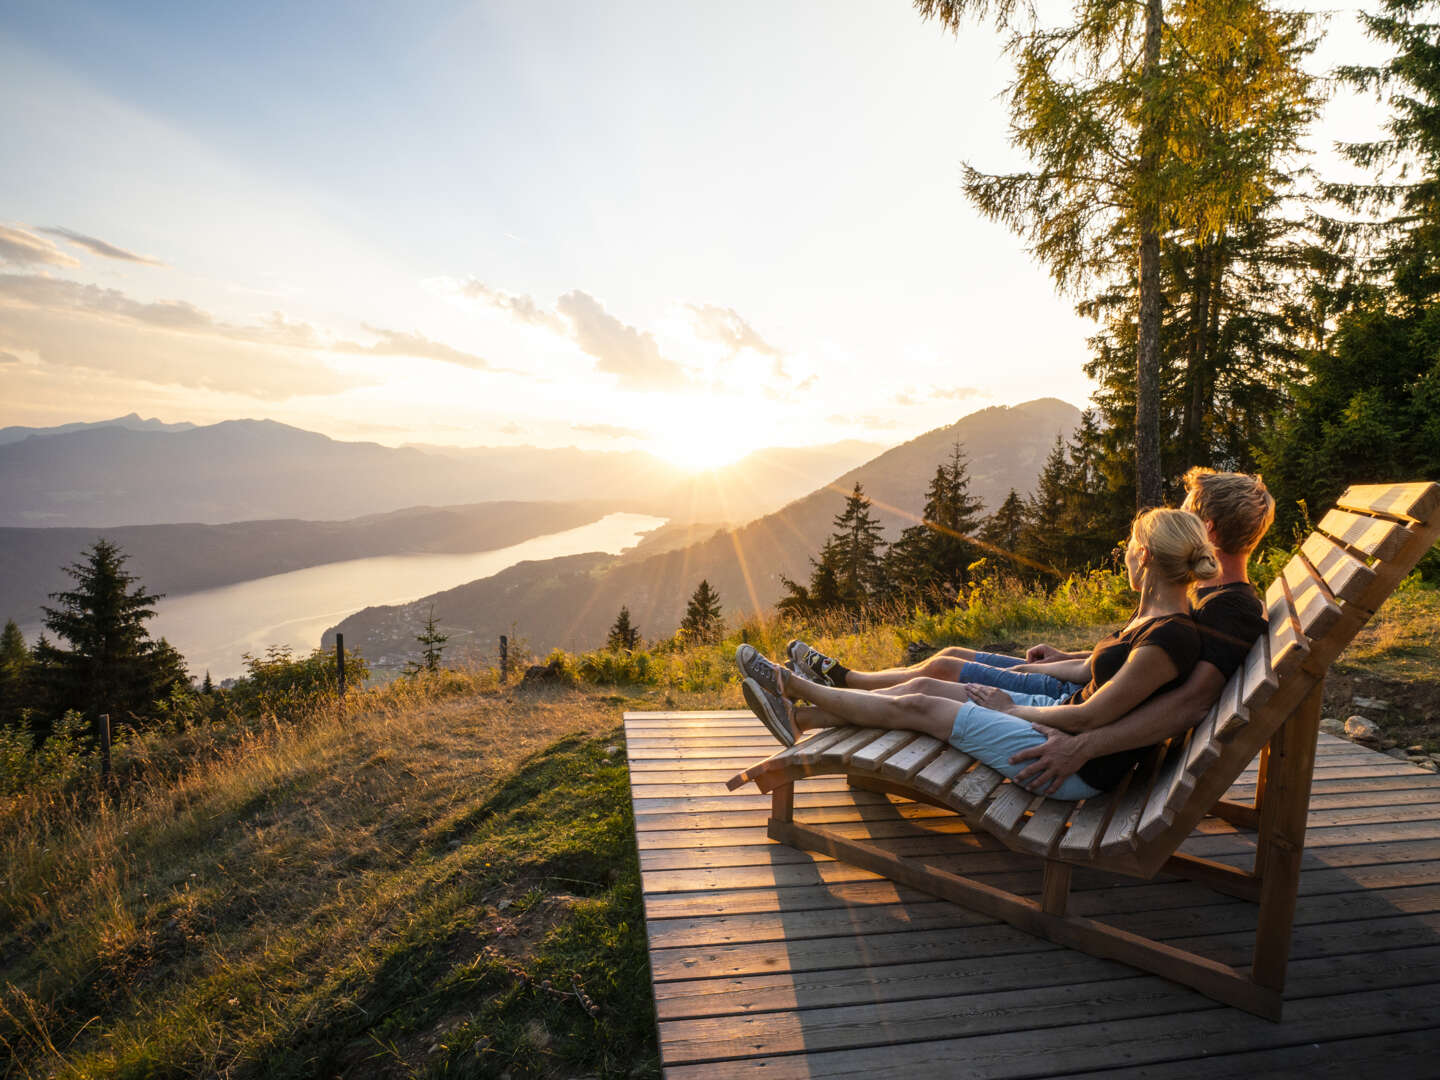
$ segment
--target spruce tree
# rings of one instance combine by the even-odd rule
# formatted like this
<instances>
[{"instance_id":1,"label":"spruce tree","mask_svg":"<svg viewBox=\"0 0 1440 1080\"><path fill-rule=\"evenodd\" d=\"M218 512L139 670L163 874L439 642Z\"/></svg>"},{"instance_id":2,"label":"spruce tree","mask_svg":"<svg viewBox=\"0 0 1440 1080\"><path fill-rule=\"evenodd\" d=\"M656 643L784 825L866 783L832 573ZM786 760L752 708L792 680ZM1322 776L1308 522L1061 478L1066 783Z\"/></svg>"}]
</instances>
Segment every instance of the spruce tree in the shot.
<instances>
[{"instance_id":1,"label":"spruce tree","mask_svg":"<svg viewBox=\"0 0 1440 1080\"><path fill-rule=\"evenodd\" d=\"M0 636L0 726L10 725L19 721L29 703L30 653L18 625L12 620L7 620Z\"/></svg>"},{"instance_id":2,"label":"spruce tree","mask_svg":"<svg viewBox=\"0 0 1440 1080\"><path fill-rule=\"evenodd\" d=\"M708 580L702 579L690 599L680 629L691 640L703 643L710 643L718 640L723 630L722 610L718 595L709 584Z\"/></svg>"},{"instance_id":3,"label":"spruce tree","mask_svg":"<svg viewBox=\"0 0 1440 1080\"><path fill-rule=\"evenodd\" d=\"M1012 572L1023 572L1023 562L1020 557L1021 544L1026 522L1026 503L1013 487L996 511L981 524L978 537L987 545L987 557L994 562Z\"/></svg>"},{"instance_id":4,"label":"spruce tree","mask_svg":"<svg viewBox=\"0 0 1440 1080\"><path fill-rule=\"evenodd\" d=\"M630 613L627 606L622 605L616 619L609 632L607 640L607 648L613 651L632 651L639 648L641 638L638 629L632 626Z\"/></svg>"},{"instance_id":5,"label":"spruce tree","mask_svg":"<svg viewBox=\"0 0 1440 1080\"><path fill-rule=\"evenodd\" d=\"M880 523L870 513L870 500L864 495L862 485L857 482L842 511L833 521L837 531L831 537L830 550L835 561L834 570L840 606L849 611L858 612L867 606L884 591L883 532Z\"/></svg>"},{"instance_id":6,"label":"spruce tree","mask_svg":"<svg viewBox=\"0 0 1440 1080\"><path fill-rule=\"evenodd\" d=\"M422 647L421 660L407 662L406 673L412 675L417 674L422 671L433 673L440 671L440 660L449 635L441 633L435 621L433 605L430 607L422 632L416 635L416 640Z\"/></svg>"},{"instance_id":7,"label":"spruce tree","mask_svg":"<svg viewBox=\"0 0 1440 1080\"><path fill-rule=\"evenodd\" d=\"M152 702L167 695L178 679L186 679L183 660L167 642L150 640L145 623L155 615L154 606L161 596L147 591L124 568L127 556L114 544L102 538L82 554L82 560L64 569L75 582L74 589L50 594L57 606L44 606L45 625L65 647L42 638L33 655L41 673L46 719L52 719L72 708L91 718L108 711L113 718L143 713Z\"/></svg>"}]
</instances>

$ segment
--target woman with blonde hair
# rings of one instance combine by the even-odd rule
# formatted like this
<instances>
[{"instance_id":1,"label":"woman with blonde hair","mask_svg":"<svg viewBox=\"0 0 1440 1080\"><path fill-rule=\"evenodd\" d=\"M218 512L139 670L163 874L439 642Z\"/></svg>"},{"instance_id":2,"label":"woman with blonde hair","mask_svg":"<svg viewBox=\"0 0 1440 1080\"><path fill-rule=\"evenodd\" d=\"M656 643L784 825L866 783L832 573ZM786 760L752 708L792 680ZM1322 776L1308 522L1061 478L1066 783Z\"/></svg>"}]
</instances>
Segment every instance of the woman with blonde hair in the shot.
<instances>
[{"instance_id":1,"label":"woman with blonde hair","mask_svg":"<svg viewBox=\"0 0 1440 1080\"><path fill-rule=\"evenodd\" d=\"M1061 681L1081 686L1066 696L1020 693L974 683L959 684L924 678L876 691L841 689L808 681L758 655L748 644L737 650L746 701L782 744L792 745L803 731L845 724L920 731L945 741L1013 779L1022 767L1009 764L1014 753L1045 741L1032 720L1069 733L1087 730L1113 722L1152 697L1182 685L1201 656L1201 639L1190 616L1189 593L1193 586L1220 573L1216 553L1199 518L1185 510L1155 509L1137 515L1126 547L1125 563L1131 587L1139 593L1139 605L1126 625L1097 644L1087 658L1030 666ZM1141 748L1092 760L1051 795L1065 799L1089 798L1116 784L1149 748Z\"/></svg>"}]
</instances>

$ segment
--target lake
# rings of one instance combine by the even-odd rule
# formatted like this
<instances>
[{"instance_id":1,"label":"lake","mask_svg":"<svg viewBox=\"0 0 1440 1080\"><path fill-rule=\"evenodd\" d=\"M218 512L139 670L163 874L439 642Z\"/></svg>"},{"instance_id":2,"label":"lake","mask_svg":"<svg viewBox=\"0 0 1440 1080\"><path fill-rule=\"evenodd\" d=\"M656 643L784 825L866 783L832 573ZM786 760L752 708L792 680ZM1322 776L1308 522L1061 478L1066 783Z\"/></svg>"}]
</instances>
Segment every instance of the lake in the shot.
<instances>
[{"instance_id":1,"label":"lake","mask_svg":"<svg viewBox=\"0 0 1440 1080\"><path fill-rule=\"evenodd\" d=\"M185 656L192 675L200 679L208 670L216 681L244 673L243 654L262 655L270 646L289 645L299 654L307 654L320 643L322 632L363 607L403 603L494 574L521 561L547 559L595 551L616 553L637 543L644 533L664 525L665 518L629 513L615 513L581 527L539 537L506 548L467 554L416 554L366 558L323 565L161 600L148 628L152 638L163 636Z\"/></svg>"}]
</instances>

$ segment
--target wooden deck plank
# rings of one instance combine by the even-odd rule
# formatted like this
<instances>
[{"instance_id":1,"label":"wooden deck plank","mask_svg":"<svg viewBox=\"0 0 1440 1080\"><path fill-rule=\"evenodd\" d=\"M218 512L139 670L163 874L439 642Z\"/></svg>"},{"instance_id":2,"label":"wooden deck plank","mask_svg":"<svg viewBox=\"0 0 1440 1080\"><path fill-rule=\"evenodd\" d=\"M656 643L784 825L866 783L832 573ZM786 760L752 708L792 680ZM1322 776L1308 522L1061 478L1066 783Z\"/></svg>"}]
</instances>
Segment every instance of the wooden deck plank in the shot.
<instances>
[{"instance_id":1,"label":"wooden deck plank","mask_svg":"<svg viewBox=\"0 0 1440 1080\"><path fill-rule=\"evenodd\" d=\"M1203 1055L1205 1077L1284 1076L1302 1053L1306 1075L1425 1076L1434 1071L1433 1028L1440 1025L1440 777L1326 735L1319 742L1283 1024L1270 1024L1123 965L1073 952L846 864L772 843L766 836L769 796L725 789L724 780L776 750L749 715L725 712L679 715L676 725L627 718L627 747L663 1060L669 1077L953 1075L958 1060L966 1076L1188 1077ZM1041 887L1037 859L1015 853L937 808L848 787L843 778L825 775L796 783L796 816L1033 897ZM1072 882L1071 909L1230 963L1248 963L1256 915L1252 905L1167 876L1146 882L1081 867ZM1254 852L1254 833L1207 818L1181 849L1242 868ZM1254 797L1255 763L1232 788L1232 798Z\"/></svg>"}]
</instances>

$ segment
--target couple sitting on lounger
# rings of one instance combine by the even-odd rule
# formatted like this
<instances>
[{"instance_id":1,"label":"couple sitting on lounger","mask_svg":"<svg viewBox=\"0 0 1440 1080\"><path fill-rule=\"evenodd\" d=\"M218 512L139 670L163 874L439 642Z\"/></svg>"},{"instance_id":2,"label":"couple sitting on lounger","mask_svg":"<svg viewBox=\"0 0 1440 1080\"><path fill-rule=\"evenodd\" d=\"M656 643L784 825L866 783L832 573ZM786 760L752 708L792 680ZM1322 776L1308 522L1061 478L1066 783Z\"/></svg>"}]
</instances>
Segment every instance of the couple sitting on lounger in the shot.
<instances>
[{"instance_id":1,"label":"couple sitting on lounger","mask_svg":"<svg viewBox=\"0 0 1440 1080\"><path fill-rule=\"evenodd\" d=\"M810 729L848 725L917 730L945 741L1036 792L1067 799L1088 798L1116 784L1153 745L1199 722L1267 625L1263 607L1247 576L1247 560L1273 520L1274 502L1258 477L1193 468L1185 477L1187 495L1182 510L1147 510L1136 517L1125 552L1126 569L1141 600L1129 622L1087 653L1067 654L1042 644L1031 648L1024 660L952 647L913 667L877 672L853 671L797 641L789 644L791 670L775 665L746 644L737 650L746 701L777 738L789 746Z\"/></svg>"}]
</instances>

